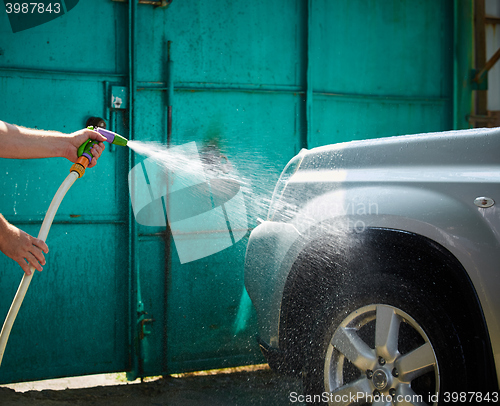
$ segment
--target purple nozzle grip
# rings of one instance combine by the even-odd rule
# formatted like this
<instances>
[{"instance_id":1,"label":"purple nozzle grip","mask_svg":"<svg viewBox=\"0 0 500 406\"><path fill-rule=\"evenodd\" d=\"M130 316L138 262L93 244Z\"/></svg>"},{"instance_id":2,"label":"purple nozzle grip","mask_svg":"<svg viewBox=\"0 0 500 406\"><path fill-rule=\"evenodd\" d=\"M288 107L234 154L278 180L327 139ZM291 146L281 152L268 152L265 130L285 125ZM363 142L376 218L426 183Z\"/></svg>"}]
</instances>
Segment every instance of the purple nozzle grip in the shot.
<instances>
[{"instance_id":1,"label":"purple nozzle grip","mask_svg":"<svg viewBox=\"0 0 500 406\"><path fill-rule=\"evenodd\" d=\"M115 133L99 127L98 127L93 130L95 131L106 137L108 143L113 143L115 137Z\"/></svg>"},{"instance_id":2,"label":"purple nozzle grip","mask_svg":"<svg viewBox=\"0 0 500 406\"><path fill-rule=\"evenodd\" d=\"M91 163L93 158L91 154L85 153L83 153L82 156L84 156L88 158L89 162L89 164Z\"/></svg>"}]
</instances>

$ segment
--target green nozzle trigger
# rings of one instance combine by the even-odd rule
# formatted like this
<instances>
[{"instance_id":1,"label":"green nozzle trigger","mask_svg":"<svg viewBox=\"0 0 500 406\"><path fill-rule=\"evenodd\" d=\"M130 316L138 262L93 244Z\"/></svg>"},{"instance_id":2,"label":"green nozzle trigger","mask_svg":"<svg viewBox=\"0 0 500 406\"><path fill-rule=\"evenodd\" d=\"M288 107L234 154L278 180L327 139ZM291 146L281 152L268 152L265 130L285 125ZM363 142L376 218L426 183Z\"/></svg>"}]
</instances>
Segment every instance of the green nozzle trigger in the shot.
<instances>
[{"instance_id":1,"label":"green nozzle trigger","mask_svg":"<svg viewBox=\"0 0 500 406\"><path fill-rule=\"evenodd\" d=\"M78 157L82 156L85 153L89 153L87 154L91 155L90 151L93 146L99 143L98 142L98 141L90 139L89 139L86 141L78 148L77 153Z\"/></svg>"},{"instance_id":2,"label":"green nozzle trigger","mask_svg":"<svg viewBox=\"0 0 500 406\"><path fill-rule=\"evenodd\" d=\"M98 141L89 139L83 143L78 149L77 151L78 157L82 156L85 153L90 153L91 148L95 145L98 144Z\"/></svg>"},{"instance_id":3,"label":"green nozzle trigger","mask_svg":"<svg viewBox=\"0 0 500 406\"><path fill-rule=\"evenodd\" d=\"M123 146L127 146L128 140L120 135L113 132L107 130L89 126L88 129L99 132L103 136L105 137L108 143ZM95 145L99 143L98 141L89 139L79 147L77 152L79 157L87 153L90 161L91 158L90 149Z\"/></svg>"},{"instance_id":4,"label":"green nozzle trigger","mask_svg":"<svg viewBox=\"0 0 500 406\"><path fill-rule=\"evenodd\" d=\"M99 143L98 141L90 139L88 139L82 144L80 146L77 151L78 158L79 157L80 157L85 153L86 153L91 156L93 155L90 152L91 148L95 145ZM94 131L94 127L90 126L86 128Z\"/></svg>"}]
</instances>

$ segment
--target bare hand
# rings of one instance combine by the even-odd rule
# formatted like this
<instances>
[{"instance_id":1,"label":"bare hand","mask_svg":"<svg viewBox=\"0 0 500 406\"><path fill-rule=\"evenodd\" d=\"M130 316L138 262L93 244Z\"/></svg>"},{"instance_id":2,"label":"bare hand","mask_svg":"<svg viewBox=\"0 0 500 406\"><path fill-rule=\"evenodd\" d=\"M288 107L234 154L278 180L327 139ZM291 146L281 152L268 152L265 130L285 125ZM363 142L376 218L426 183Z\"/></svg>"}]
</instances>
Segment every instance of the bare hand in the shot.
<instances>
[{"instance_id":1,"label":"bare hand","mask_svg":"<svg viewBox=\"0 0 500 406\"><path fill-rule=\"evenodd\" d=\"M18 263L24 271L26 275L31 275L31 270L28 263L32 265L37 271L42 271L42 267L46 262L43 253L48 253L48 248L44 241L33 237L4 220L0 232L0 251Z\"/></svg>"},{"instance_id":2,"label":"bare hand","mask_svg":"<svg viewBox=\"0 0 500 406\"><path fill-rule=\"evenodd\" d=\"M67 151L66 156L71 162L75 162L78 158L77 151L81 144L83 144L86 140L91 139L96 140L100 142L92 147L91 152L93 158L91 162L87 168L90 168L96 165L98 159L105 148L104 143L101 141L106 141L106 138L102 135L95 131L87 129L83 129L76 132L69 134L68 139L70 143Z\"/></svg>"}]
</instances>

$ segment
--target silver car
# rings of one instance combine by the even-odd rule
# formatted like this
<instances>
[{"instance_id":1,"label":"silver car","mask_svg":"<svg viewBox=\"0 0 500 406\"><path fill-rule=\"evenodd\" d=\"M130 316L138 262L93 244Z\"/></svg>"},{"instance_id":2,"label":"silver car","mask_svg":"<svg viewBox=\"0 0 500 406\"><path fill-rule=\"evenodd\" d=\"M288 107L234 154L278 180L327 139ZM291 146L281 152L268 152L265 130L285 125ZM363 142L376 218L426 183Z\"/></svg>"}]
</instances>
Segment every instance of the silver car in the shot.
<instances>
[{"instance_id":1,"label":"silver car","mask_svg":"<svg viewBox=\"0 0 500 406\"><path fill-rule=\"evenodd\" d=\"M289 162L276 185L267 219L252 231L246 255L245 284L257 312L261 348L271 366L277 370L302 375L304 387L303 402L335 405L358 403L389 404L494 403L498 401L500 360L500 129L477 129L413 135L344 143L302 151Z\"/></svg>"}]
</instances>

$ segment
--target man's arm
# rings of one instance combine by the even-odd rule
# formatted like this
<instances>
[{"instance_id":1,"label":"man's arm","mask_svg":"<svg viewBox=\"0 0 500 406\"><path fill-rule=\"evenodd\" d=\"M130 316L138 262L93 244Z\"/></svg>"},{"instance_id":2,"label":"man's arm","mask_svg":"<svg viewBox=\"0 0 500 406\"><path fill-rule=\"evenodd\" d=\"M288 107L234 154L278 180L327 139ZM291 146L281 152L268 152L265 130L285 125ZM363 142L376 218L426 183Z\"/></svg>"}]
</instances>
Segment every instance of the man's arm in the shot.
<instances>
[{"instance_id":1,"label":"man's arm","mask_svg":"<svg viewBox=\"0 0 500 406\"><path fill-rule=\"evenodd\" d=\"M75 163L77 157L77 148L89 138L100 142L92 148L91 152L94 158L88 168L93 167L104 149L104 145L101 141L106 141L105 137L94 131L85 129L69 134L64 134L59 132L30 129L0 121L0 158L24 159L58 157L63 157Z\"/></svg>"},{"instance_id":2,"label":"man's arm","mask_svg":"<svg viewBox=\"0 0 500 406\"><path fill-rule=\"evenodd\" d=\"M101 142L107 139L97 132L86 129L81 130L71 134L64 134L59 132L30 129L0 121L0 158L24 159L37 158L64 157L74 163L77 159L77 148L88 139L98 140L99 144L94 145L91 151L94 158L89 166L93 167L104 149L104 144ZM48 247L43 241L33 237L11 224L0 214L0 251L18 263L27 275L31 273L28 263L40 272L45 262L44 253L48 253Z\"/></svg>"}]
</instances>

